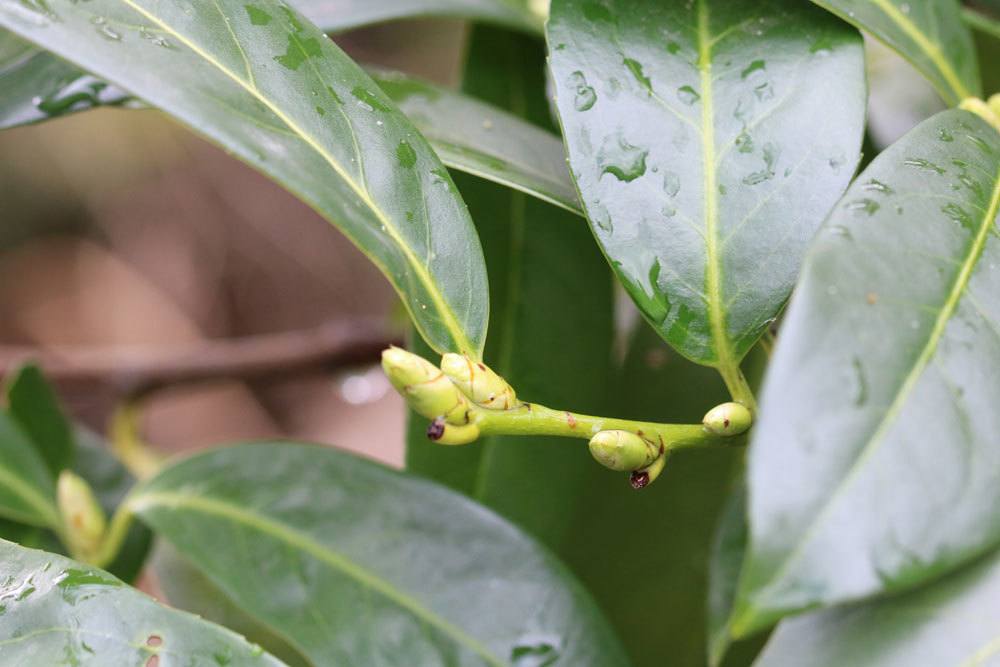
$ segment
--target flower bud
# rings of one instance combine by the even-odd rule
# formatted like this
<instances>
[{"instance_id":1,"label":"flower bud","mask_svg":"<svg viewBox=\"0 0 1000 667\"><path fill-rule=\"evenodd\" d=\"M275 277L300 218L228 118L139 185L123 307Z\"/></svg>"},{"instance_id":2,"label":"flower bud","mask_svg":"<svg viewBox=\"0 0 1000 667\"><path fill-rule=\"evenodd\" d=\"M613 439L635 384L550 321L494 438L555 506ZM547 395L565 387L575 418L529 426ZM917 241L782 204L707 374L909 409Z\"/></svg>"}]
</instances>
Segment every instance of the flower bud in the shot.
<instances>
[{"instance_id":1,"label":"flower bud","mask_svg":"<svg viewBox=\"0 0 1000 667\"><path fill-rule=\"evenodd\" d=\"M460 390L477 405L487 408L501 410L514 408L517 404L514 390L506 381L483 363L474 361L467 356L453 353L449 353L442 356L441 369Z\"/></svg>"},{"instance_id":2,"label":"flower bud","mask_svg":"<svg viewBox=\"0 0 1000 667\"><path fill-rule=\"evenodd\" d=\"M629 481L632 488L638 490L644 488L656 480L663 471L668 454L664 453L658 457L647 467L631 472L629 477Z\"/></svg>"},{"instance_id":3,"label":"flower bud","mask_svg":"<svg viewBox=\"0 0 1000 667\"><path fill-rule=\"evenodd\" d=\"M467 400L453 383L436 367L419 356L396 347L391 347L382 353L382 366L391 383L404 397L415 412L431 419L443 416L446 421L455 424L463 424L467 422L469 405Z\"/></svg>"},{"instance_id":4,"label":"flower bud","mask_svg":"<svg viewBox=\"0 0 1000 667\"><path fill-rule=\"evenodd\" d=\"M592 437L589 443L589 448L592 455L599 463L612 470L621 471L631 471L645 467L654 461L660 453L658 447L632 432L620 430L607 430L599 432Z\"/></svg>"},{"instance_id":5,"label":"flower bud","mask_svg":"<svg viewBox=\"0 0 1000 667\"><path fill-rule=\"evenodd\" d=\"M58 477L57 486L57 504L64 521L68 544L74 553L83 557L95 555L99 550L105 535L107 524L105 513L97 501L90 487L85 480L69 470L63 470Z\"/></svg>"},{"instance_id":6,"label":"flower bud","mask_svg":"<svg viewBox=\"0 0 1000 667\"><path fill-rule=\"evenodd\" d=\"M749 410L742 404L733 402L727 402L712 408L705 416L703 420L704 428L714 434L724 436L735 436L746 432L752 424L752 416Z\"/></svg>"},{"instance_id":7,"label":"flower bud","mask_svg":"<svg viewBox=\"0 0 1000 667\"><path fill-rule=\"evenodd\" d=\"M478 439L480 432L478 425L474 423L459 425L447 423L444 419L439 417L435 419L429 426L427 432L428 438L440 444L449 445L461 445L468 444Z\"/></svg>"}]
</instances>

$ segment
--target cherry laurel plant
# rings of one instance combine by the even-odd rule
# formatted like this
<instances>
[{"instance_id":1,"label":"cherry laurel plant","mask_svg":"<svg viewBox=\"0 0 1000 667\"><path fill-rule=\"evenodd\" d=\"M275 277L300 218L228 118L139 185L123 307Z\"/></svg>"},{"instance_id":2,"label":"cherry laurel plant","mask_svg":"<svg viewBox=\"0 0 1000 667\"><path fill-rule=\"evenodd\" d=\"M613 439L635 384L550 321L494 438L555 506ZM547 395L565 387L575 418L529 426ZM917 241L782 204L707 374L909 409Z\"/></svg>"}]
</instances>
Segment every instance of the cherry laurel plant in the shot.
<instances>
[{"instance_id":1,"label":"cherry laurel plant","mask_svg":"<svg viewBox=\"0 0 1000 667\"><path fill-rule=\"evenodd\" d=\"M277 441L229 446L164 463L135 441L126 407L113 427L113 447L67 419L37 366L11 372L0 417L0 660L3 665L484 665L610 667L621 665L921 666L994 664L1000 654L1000 140L1000 98L982 91L1000 34L1000 5L984 0L966 8L953 0L575 0L192 0L0 0L0 128L16 127L102 106L160 110L282 185L345 234L386 275L413 321L411 344L384 350L381 367L412 409L404 472L329 448ZM374 23L423 16L458 17L469 22L460 90L354 63L327 35ZM863 35L923 76L942 108L890 143L866 128L868 89ZM143 567L156 572L169 607L129 586ZM873 99L886 79L871 68Z\"/></svg>"}]
</instances>

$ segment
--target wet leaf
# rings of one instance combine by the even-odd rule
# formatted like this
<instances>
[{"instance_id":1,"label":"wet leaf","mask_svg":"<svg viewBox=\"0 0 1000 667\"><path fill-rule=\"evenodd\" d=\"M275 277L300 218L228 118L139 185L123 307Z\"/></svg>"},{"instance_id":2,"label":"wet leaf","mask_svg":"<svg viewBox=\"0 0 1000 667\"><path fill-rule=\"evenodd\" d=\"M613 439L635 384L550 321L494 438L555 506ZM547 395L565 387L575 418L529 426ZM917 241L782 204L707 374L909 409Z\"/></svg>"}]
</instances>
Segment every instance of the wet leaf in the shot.
<instances>
[{"instance_id":1,"label":"wet leaf","mask_svg":"<svg viewBox=\"0 0 1000 667\"><path fill-rule=\"evenodd\" d=\"M704 364L733 368L782 307L794 283L807 243L850 179L861 142L865 99L862 44L856 31L808 4L789 0L700 0L689 10L685 4L652 0L554 0L548 30L551 68L572 171L593 231L630 295L661 336L688 358Z\"/></svg>"},{"instance_id":2,"label":"wet leaf","mask_svg":"<svg viewBox=\"0 0 1000 667\"><path fill-rule=\"evenodd\" d=\"M844 667L912 667L916 665L960 665L968 667L993 665L1000 653L1000 634L995 620L1000 617L1000 553L994 552L987 557L934 583L909 593L881 600L822 611L782 621L755 667Z\"/></svg>"},{"instance_id":3,"label":"wet leaf","mask_svg":"<svg viewBox=\"0 0 1000 667\"><path fill-rule=\"evenodd\" d=\"M1000 537L995 511L1000 499L1000 455L995 444L1000 425L999 392L994 370L1000 365L1000 248L996 223L1000 194L1000 134L971 112L952 110L933 116L877 157L856 180L832 214L811 251L785 320L764 389L749 458L750 547L742 575L734 631L743 636L790 613L907 589L929 581L998 545Z\"/></svg>"},{"instance_id":4,"label":"wet leaf","mask_svg":"<svg viewBox=\"0 0 1000 667\"><path fill-rule=\"evenodd\" d=\"M228 598L279 634L315 664L381 664L398 655L413 665L510 665L520 656L545 655L568 664L625 665L624 655L590 598L554 558L496 515L442 487L324 447L279 443L244 445L201 454L175 464L138 488L129 503L139 516L209 578Z\"/></svg>"},{"instance_id":5,"label":"wet leaf","mask_svg":"<svg viewBox=\"0 0 1000 667\"><path fill-rule=\"evenodd\" d=\"M280 662L232 632L188 614L166 608L107 573L56 555L20 547L0 539L0 560L4 565L0 588L0 662L6 665L45 665L68 664L90 667L113 665L144 665L148 667L164 664L251 666L281 666Z\"/></svg>"},{"instance_id":6,"label":"wet leaf","mask_svg":"<svg viewBox=\"0 0 1000 667\"><path fill-rule=\"evenodd\" d=\"M36 366L29 363L13 373L7 388L8 413L33 443L48 466L53 476L57 476L63 469L72 467L75 456L75 446L71 425L59 406L57 397Z\"/></svg>"},{"instance_id":7,"label":"wet leaf","mask_svg":"<svg viewBox=\"0 0 1000 667\"><path fill-rule=\"evenodd\" d=\"M161 108L285 186L336 225L378 264L396 288L423 336L439 351L465 350L478 357L483 345L488 308L486 276L479 244L466 209L444 167L418 131L364 73L316 27L277 0L260 0L249 5L233 0L185 5L164 4L153 0L94 0L85 3L55 2L27 5L16 0L0 0L0 25Z\"/></svg>"},{"instance_id":8,"label":"wet leaf","mask_svg":"<svg viewBox=\"0 0 1000 667\"><path fill-rule=\"evenodd\" d=\"M582 216L578 197L567 168L561 139L553 133L523 120L501 108L398 73L377 71L372 73L377 83L428 139L444 163L450 167L523 192ZM575 224L574 219L561 216L571 224ZM544 116L533 120L540 123L546 120ZM508 69L501 77L512 76ZM504 100L496 100L496 104L503 105ZM526 37L524 43L532 47Z\"/></svg>"},{"instance_id":9,"label":"wet leaf","mask_svg":"<svg viewBox=\"0 0 1000 667\"><path fill-rule=\"evenodd\" d=\"M506 188L466 176L457 179L483 241L491 282L493 314L486 361L512 383L523 400L585 412L598 411L608 396L612 372L610 363L614 320L611 274L587 227L569 213ZM466 447L448 448L427 441L425 420L413 418L406 462L410 470L453 485L535 536L562 557L568 556L565 542L569 539L578 499L592 494L591 477L601 471L589 454L586 440L519 436L485 438ZM551 122L544 95L544 48L538 41L497 29L476 27L471 33L463 87L466 93L505 107L540 125Z\"/></svg>"},{"instance_id":10,"label":"wet leaf","mask_svg":"<svg viewBox=\"0 0 1000 667\"><path fill-rule=\"evenodd\" d=\"M975 51L970 31L962 21L960 3L956 0L811 0L816 4L827 9L856 26L870 33L897 51L930 80L946 102L954 106L966 97L982 95Z\"/></svg>"}]
</instances>

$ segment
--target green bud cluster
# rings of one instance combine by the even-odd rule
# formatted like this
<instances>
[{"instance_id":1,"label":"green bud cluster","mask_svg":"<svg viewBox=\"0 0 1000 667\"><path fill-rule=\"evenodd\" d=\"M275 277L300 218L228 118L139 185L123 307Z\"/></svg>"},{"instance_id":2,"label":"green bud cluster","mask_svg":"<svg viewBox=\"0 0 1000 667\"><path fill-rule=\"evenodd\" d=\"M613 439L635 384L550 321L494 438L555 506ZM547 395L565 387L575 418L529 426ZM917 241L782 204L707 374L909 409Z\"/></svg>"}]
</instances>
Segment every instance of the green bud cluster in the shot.
<instances>
[{"instance_id":1,"label":"green bud cluster","mask_svg":"<svg viewBox=\"0 0 1000 667\"><path fill-rule=\"evenodd\" d=\"M518 406L514 389L501 377L481 362L474 361L466 355L449 353L442 356L441 369L462 392L477 405L489 409L505 410Z\"/></svg>"}]
</instances>

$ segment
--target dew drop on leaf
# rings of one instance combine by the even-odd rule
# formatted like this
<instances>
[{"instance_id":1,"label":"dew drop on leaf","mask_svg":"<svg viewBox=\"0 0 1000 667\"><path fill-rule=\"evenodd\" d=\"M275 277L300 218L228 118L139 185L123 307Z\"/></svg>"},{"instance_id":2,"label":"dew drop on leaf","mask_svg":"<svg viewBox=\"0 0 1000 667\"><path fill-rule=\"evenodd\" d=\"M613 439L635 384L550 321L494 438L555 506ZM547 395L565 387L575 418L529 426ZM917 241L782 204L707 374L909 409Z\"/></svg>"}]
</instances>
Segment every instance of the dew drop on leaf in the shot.
<instances>
[{"instance_id":1,"label":"dew drop on leaf","mask_svg":"<svg viewBox=\"0 0 1000 667\"><path fill-rule=\"evenodd\" d=\"M678 87L677 92L677 96L684 104L691 105L695 104L700 98L700 94L689 85Z\"/></svg>"}]
</instances>

